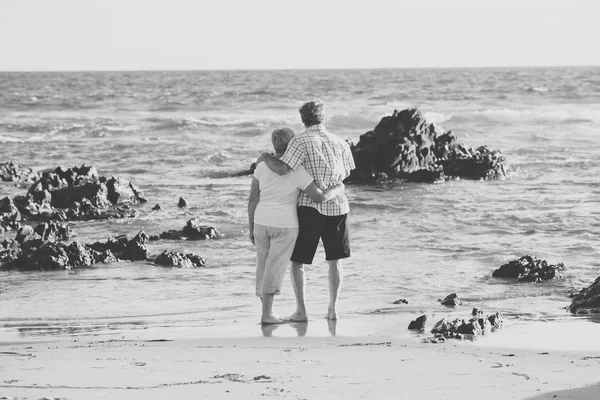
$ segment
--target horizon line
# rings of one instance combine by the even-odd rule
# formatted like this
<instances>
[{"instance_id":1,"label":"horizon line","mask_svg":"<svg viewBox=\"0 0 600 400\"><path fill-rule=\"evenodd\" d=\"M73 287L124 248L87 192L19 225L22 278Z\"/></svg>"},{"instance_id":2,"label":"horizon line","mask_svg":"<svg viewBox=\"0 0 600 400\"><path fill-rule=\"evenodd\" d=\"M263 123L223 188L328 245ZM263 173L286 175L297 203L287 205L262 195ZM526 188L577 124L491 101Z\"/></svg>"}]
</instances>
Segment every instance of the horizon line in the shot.
<instances>
[{"instance_id":1,"label":"horizon line","mask_svg":"<svg viewBox=\"0 0 600 400\"><path fill-rule=\"evenodd\" d=\"M55 73L78 72L241 72L254 71L258 72L263 71L336 71L385 70L445 70L468 69L506 69L527 68L531 69L540 68L589 68L600 67L600 64L596 65L593 64L589 65L522 65L500 66L449 66L429 67L425 66L421 67L346 67L338 68L334 67L312 68L236 68L206 69L163 69L159 68L139 69L53 69L49 70L39 69L9 70L0 69L0 73Z\"/></svg>"}]
</instances>

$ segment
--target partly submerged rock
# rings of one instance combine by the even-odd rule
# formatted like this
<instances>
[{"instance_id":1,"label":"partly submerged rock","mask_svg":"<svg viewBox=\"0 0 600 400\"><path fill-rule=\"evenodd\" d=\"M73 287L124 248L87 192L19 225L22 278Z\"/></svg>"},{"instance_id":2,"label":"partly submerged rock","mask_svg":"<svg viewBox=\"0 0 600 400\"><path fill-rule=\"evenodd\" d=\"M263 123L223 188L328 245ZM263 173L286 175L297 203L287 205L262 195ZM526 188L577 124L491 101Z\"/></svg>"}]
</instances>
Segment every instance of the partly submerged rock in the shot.
<instances>
[{"instance_id":1,"label":"partly submerged rock","mask_svg":"<svg viewBox=\"0 0 600 400\"><path fill-rule=\"evenodd\" d=\"M399 112L395 110L392 116L383 117L374 129L360 136L359 143L350 145L356 166L348 179L352 181L373 181L392 178L401 178L419 182L435 182L447 179L459 178L472 179L507 179L507 164L503 155L498 151L493 151L484 146L474 149L468 148L457 140L456 135L451 131L443 133L433 124L428 123L418 109L407 109Z\"/></svg>"},{"instance_id":2,"label":"partly submerged rock","mask_svg":"<svg viewBox=\"0 0 600 400\"><path fill-rule=\"evenodd\" d=\"M541 282L552 279L563 278L562 273L565 264L561 263L554 265L549 264L547 261L531 255L526 255L517 260L513 260L501 266L493 272L492 277L511 278L517 279L521 282Z\"/></svg>"},{"instance_id":3,"label":"partly submerged rock","mask_svg":"<svg viewBox=\"0 0 600 400\"><path fill-rule=\"evenodd\" d=\"M591 285L583 289L572 299L572 303L569 307L570 312L577 314L600 314L600 275Z\"/></svg>"},{"instance_id":4,"label":"partly submerged rock","mask_svg":"<svg viewBox=\"0 0 600 400\"><path fill-rule=\"evenodd\" d=\"M214 239L220 236L219 232L214 227L202 224L199 217L194 217L188 221L181 231L173 230L165 231L158 236L154 235L150 237L150 240L168 239L175 240L183 239L192 240L201 240Z\"/></svg>"},{"instance_id":5,"label":"partly submerged rock","mask_svg":"<svg viewBox=\"0 0 600 400\"><path fill-rule=\"evenodd\" d=\"M443 300L438 300L440 301L442 305L449 306L455 306L460 305L463 303L462 302L458 297L456 293L452 293L444 298Z\"/></svg>"},{"instance_id":6,"label":"partly submerged rock","mask_svg":"<svg viewBox=\"0 0 600 400\"><path fill-rule=\"evenodd\" d=\"M15 196L15 205L26 219L42 221L59 220L83 220L121 218L135 215L135 210L131 208L132 204L146 202L144 195L134 184L124 179L114 177L108 178L99 175L94 167L84 166L65 169L59 167L53 170L43 172L40 178L30 187L26 196Z\"/></svg>"},{"instance_id":7,"label":"partly submerged rock","mask_svg":"<svg viewBox=\"0 0 600 400\"><path fill-rule=\"evenodd\" d=\"M147 247L149 240L148 236L141 230L138 234L133 237L127 234L114 237L105 242L97 242L90 245L91 248L101 253L109 250L118 260L127 260L131 261L146 260L147 258L148 251Z\"/></svg>"},{"instance_id":8,"label":"partly submerged rock","mask_svg":"<svg viewBox=\"0 0 600 400\"><path fill-rule=\"evenodd\" d=\"M195 268L204 267L206 264L205 260L201 257L193 254L187 254L165 250L160 255L156 257L155 262L156 264L165 266L185 268Z\"/></svg>"},{"instance_id":9,"label":"partly submerged rock","mask_svg":"<svg viewBox=\"0 0 600 400\"><path fill-rule=\"evenodd\" d=\"M26 166L9 161L5 163L0 163L0 181L25 183L23 182L32 182L36 180L40 176L30 168Z\"/></svg>"},{"instance_id":10,"label":"partly submerged rock","mask_svg":"<svg viewBox=\"0 0 600 400\"><path fill-rule=\"evenodd\" d=\"M415 320L411 321L408 327L409 330L423 330L425 326L426 320L427 322L427 317L426 315L422 315Z\"/></svg>"},{"instance_id":11,"label":"partly submerged rock","mask_svg":"<svg viewBox=\"0 0 600 400\"><path fill-rule=\"evenodd\" d=\"M4 197L3 199L0 199L0 232L12 230L17 229L21 226L22 219L21 214L18 209L15 205L13 201L8 197Z\"/></svg>"},{"instance_id":12,"label":"partly submerged rock","mask_svg":"<svg viewBox=\"0 0 600 400\"><path fill-rule=\"evenodd\" d=\"M487 331L492 331L503 326L502 312L498 311L486 317L484 317L482 312L478 312L478 316L473 317L467 320L457 318L452 321L448 321L445 317L435 324L431 331L436 337L441 336L448 338L453 338L460 339L467 335L477 337Z\"/></svg>"},{"instance_id":13,"label":"partly submerged rock","mask_svg":"<svg viewBox=\"0 0 600 400\"><path fill-rule=\"evenodd\" d=\"M148 239L144 232L140 232L135 236L124 235L110 239L106 242L99 242L89 245L76 242L69 243L48 240L44 240L40 235L28 226L20 230L15 240L0 242L0 269L39 270L71 269L91 266L98 263L106 263L121 260L127 260L134 261L147 259L147 247ZM58 237L53 233L47 233L54 228L45 227L41 234L50 237ZM59 233L58 236L64 235Z\"/></svg>"},{"instance_id":14,"label":"partly submerged rock","mask_svg":"<svg viewBox=\"0 0 600 400\"><path fill-rule=\"evenodd\" d=\"M184 208L188 206L186 205L188 205L186 200L182 197L180 197L178 203L178 207L180 208Z\"/></svg>"}]
</instances>

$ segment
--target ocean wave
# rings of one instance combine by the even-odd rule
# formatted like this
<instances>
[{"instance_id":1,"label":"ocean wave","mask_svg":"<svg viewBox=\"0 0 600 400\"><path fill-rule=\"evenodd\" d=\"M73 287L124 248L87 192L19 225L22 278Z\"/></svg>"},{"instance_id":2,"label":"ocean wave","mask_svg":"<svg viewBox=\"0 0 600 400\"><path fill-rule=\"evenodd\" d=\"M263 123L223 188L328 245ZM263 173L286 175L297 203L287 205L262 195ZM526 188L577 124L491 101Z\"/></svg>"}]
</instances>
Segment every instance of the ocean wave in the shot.
<instances>
[{"instance_id":1,"label":"ocean wave","mask_svg":"<svg viewBox=\"0 0 600 400\"><path fill-rule=\"evenodd\" d=\"M600 109L576 110L561 109L547 110L523 109L513 109L505 108L503 109L490 109L478 110L462 113L456 113L450 117L447 121L452 122L475 122L479 121L492 122L504 122L508 123L531 122L562 123L566 124L587 123L600 123Z\"/></svg>"},{"instance_id":2,"label":"ocean wave","mask_svg":"<svg viewBox=\"0 0 600 400\"><path fill-rule=\"evenodd\" d=\"M549 91L551 89L541 86L537 87L530 87L525 91L532 93L544 93Z\"/></svg>"},{"instance_id":3,"label":"ocean wave","mask_svg":"<svg viewBox=\"0 0 600 400\"><path fill-rule=\"evenodd\" d=\"M150 118L146 120L155 124L153 128L155 130L184 129L196 128L204 126L213 127L228 127L251 128L262 128L270 126L283 125L289 124L290 122L280 117L265 117L243 118L236 118L220 117L211 119L207 118L197 118L191 117L189 118Z\"/></svg>"}]
</instances>

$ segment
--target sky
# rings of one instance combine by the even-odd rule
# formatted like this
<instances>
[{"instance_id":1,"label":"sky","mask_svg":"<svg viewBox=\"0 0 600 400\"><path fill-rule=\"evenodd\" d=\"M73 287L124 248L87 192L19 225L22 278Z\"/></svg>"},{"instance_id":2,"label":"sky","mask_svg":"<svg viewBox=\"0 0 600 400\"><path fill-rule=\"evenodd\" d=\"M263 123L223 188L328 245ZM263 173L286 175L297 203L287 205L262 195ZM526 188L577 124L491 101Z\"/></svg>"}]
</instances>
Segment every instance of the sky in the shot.
<instances>
[{"instance_id":1,"label":"sky","mask_svg":"<svg viewBox=\"0 0 600 400\"><path fill-rule=\"evenodd\" d=\"M600 3L595 0L359 0L31 0L0 0L0 71L109 70L315 69L328 68L387 68L600 65L600 53L597 42L600 37Z\"/></svg>"}]
</instances>

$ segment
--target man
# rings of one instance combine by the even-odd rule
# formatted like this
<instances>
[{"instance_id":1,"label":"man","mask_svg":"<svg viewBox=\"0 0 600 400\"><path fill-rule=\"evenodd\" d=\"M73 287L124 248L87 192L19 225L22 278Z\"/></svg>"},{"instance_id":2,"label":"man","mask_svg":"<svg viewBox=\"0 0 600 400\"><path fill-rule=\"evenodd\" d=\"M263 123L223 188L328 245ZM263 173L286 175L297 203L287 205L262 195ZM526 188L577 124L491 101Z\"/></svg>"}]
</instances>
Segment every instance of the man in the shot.
<instances>
[{"instance_id":1,"label":"man","mask_svg":"<svg viewBox=\"0 0 600 400\"><path fill-rule=\"evenodd\" d=\"M308 321L304 297L305 293L305 274L303 265L312 263L320 239L322 240L329 266L329 281L330 299L326 319L337 320L337 303L343 277L341 260L350 256L349 236L347 224L347 215L349 211L349 203L344 193L329 201L321 203L314 202L302 191L298 201L299 233L291 259L292 263L291 276L297 302L297 308L290 318L293 321ZM306 130L290 140L286 151L280 159L264 153L257 162L264 161L271 170L282 175L301 165L311 174L318 187L324 191L341 183L355 166L349 145L339 137L328 132L323 125L324 115L324 103L318 99L304 104L299 111Z\"/></svg>"}]
</instances>

